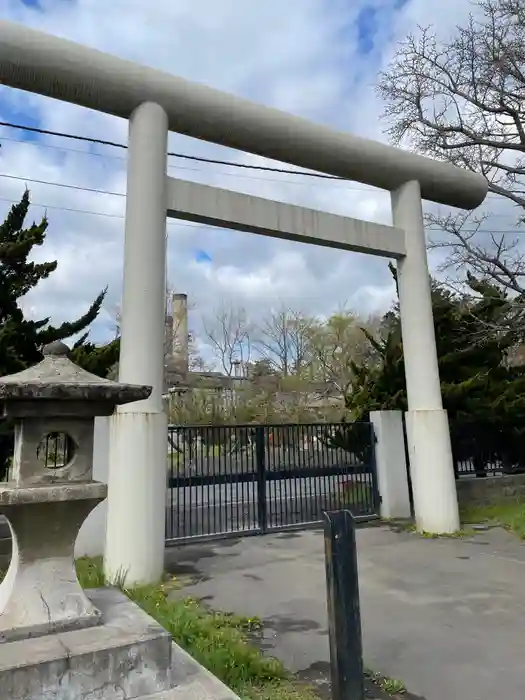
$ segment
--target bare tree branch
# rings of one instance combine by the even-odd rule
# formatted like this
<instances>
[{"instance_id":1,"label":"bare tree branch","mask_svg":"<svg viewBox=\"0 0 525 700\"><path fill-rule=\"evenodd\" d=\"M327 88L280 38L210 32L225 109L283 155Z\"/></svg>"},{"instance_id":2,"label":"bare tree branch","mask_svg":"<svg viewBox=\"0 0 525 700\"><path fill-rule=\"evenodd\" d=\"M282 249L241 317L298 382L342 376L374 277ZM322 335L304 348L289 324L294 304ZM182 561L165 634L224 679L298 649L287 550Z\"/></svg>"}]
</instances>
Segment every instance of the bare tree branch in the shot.
<instances>
[{"instance_id":1,"label":"bare tree branch","mask_svg":"<svg viewBox=\"0 0 525 700\"><path fill-rule=\"evenodd\" d=\"M520 209L516 223L516 234L524 220L525 198L525 6L522 0L477 0L476 11L448 42L440 42L429 28L421 28L418 36L410 35L400 46L389 68L380 75L378 90L386 105L384 115L391 122L388 132L394 144L403 142L422 153L483 174L486 178L491 192L517 205ZM525 289L525 259L518 235L486 234L489 214L477 218L465 213L452 216L427 216L427 225L442 232L431 242L431 247L440 249L447 255L440 269L451 271L464 280L467 271L479 278L488 280L515 297L517 312L512 321L525 320L521 310Z\"/></svg>"},{"instance_id":2,"label":"bare tree branch","mask_svg":"<svg viewBox=\"0 0 525 700\"><path fill-rule=\"evenodd\" d=\"M448 43L440 44L428 28L421 29L420 37L409 36L401 45L389 69L381 74L378 91L386 103L385 116L392 122L388 133L395 142L406 140L419 151L485 174L492 191L525 206L525 198L516 194L515 176L525 169L525 76L522 70L525 56L525 27L521 5L516 0L482 0L478 4L482 11L482 19L470 17L465 27L459 27L456 36Z\"/></svg>"},{"instance_id":3,"label":"bare tree branch","mask_svg":"<svg viewBox=\"0 0 525 700\"><path fill-rule=\"evenodd\" d=\"M285 377L294 374L299 374L305 369L309 351L310 330L313 320L300 312L285 308L272 312L257 328L256 340L254 344L261 355L274 369Z\"/></svg>"},{"instance_id":4,"label":"bare tree branch","mask_svg":"<svg viewBox=\"0 0 525 700\"><path fill-rule=\"evenodd\" d=\"M215 356L227 376L232 376L236 362L240 362L243 367L250 361L252 349L252 343L251 339L252 331L251 325L243 308L223 307L216 310L212 317L203 318L204 333Z\"/></svg>"},{"instance_id":5,"label":"bare tree branch","mask_svg":"<svg viewBox=\"0 0 525 700\"><path fill-rule=\"evenodd\" d=\"M351 366L352 361L361 365L373 360L373 352L369 342L362 330L364 327L375 336L379 331L380 320L372 317L364 319L347 310L343 310L331 316L327 321L312 328L311 339L312 365L319 378L331 385L336 391L345 396L351 386L353 377Z\"/></svg>"}]
</instances>

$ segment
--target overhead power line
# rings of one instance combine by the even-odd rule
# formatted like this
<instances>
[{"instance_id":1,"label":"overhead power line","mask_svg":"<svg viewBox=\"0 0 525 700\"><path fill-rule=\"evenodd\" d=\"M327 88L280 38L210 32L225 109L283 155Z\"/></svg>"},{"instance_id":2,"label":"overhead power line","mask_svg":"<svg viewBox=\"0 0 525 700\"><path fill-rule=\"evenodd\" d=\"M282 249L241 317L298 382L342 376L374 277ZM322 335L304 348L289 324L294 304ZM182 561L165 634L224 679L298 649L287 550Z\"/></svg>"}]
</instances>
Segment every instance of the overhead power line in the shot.
<instances>
[{"instance_id":1,"label":"overhead power line","mask_svg":"<svg viewBox=\"0 0 525 700\"><path fill-rule=\"evenodd\" d=\"M100 212L91 210L79 209L37 202L35 203L31 202L30 206L47 210L63 211L70 213L99 216L108 218L124 220L124 215L114 214L107 212ZM203 224L181 223L177 221L172 221L167 218L167 226L182 228L196 228L200 229L206 226ZM12 204L18 204L20 200L16 200L8 198L0 197L0 201Z\"/></svg>"},{"instance_id":2,"label":"overhead power line","mask_svg":"<svg viewBox=\"0 0 525 700\"><path fill-rule=\"evenodd\" d=\"M339 181L345 184L345 188L359 191L376 189L368 186L356 187L349 186L353 181L345 178L307 171L283 169L266 166L259 166L194 156L180 153L170 152L169 156L210 164L217 164L239 169L272 172L280 174L288 174L327 180L334 182ZM0 121L0 126L36 133L112 147L126 150L129 146L120 143L73 134L42 129L8 122ZM1 137L1 140L48 148L85 155L126 160L114 155L90 152L49 144L5 137ZM222 176L229 176L266 181L282 182L295 185L308 185L308 183L291 180L273 180L269 178L259 178L250 176L220 172ZM185 168L179 165L177 169L192 170L198 172L204 172L196 168ZM489 192L487 198L497 197L501 196Z\"/></svg>"},{"instance_id":3,"label":"overhead power line","mask_svg":"<svg viewBox=\"0 0 525 700\"><path fill-rule=\"evenodd\" d=\"M228 161L201 157L175 152L168 152L169 156L203 163L223 165L240 169L273 172L281 174L296 175L345 183L345 189L350 189L347 184L353 181L340 177L304 171L283 169L266 166L249 165ZM26 126L9 122L0 121L0 126L46 135L107 146L124 150L128 148L126 144L74 134ZM7 173L0 173L0 177L32 183L109 196L126 197L124 192L115 192L82 186L24 177L12 175ZM120 215L58 206L34 203L32 206L98 216L105 216L111 218L125 218ZM41 146L82 154L118 158L117 156L108 156L104 154L92 153L58 146L2 137L0 140L12 141L30 145ZM478 232L507 234L518 233L515 229L464 228L464 232ZM276 182L284 182L288 184L308 184L301 182L286 180L272 180ZM189 224L176 224L169 222L173 225L193 227L201 227ZM197 168L182 168L199 172L205 172ZM0 201L16 203L13 200L0 198ZM269 182L270 178L250 178ZM431 230L442 230L438 227L427 227ZM500 219L506 215L492 215ZM490 192L488 196L496 196ZM231 175L222 172L221 175ZM233 177L243 177L238 174ZM363 191L364 188L354 188Z\"/></svg>"},{"instance_id":4,"label":"overhead power line","mask_svg":"<svg viewBox=\"0 0 525 700\"><path fill-rule=\"evenodd\" d=\"M91 193L122 197L127 196L122 192L116 192L81 186L38 179L12 175L4 173L0 173L0 177L13 180L58 187L79 191L83 191Z\"/></svg>"},{"instance_id":5,"label":"overhead power line","mask_svg":"<svg viewBox=\"0 0 525 700\"><path fill-rule=\"evenodd\" d=\"M222 177L228 177L238 179L254 180L262 182L272 182L296 186L309 187L313 187L318 183L288 179L267 177L235 172L228 172L221 170L178 165L168 165L168 170L174 169L178 172L183 171L202 173L213 173L218 174ZM9 142L32 146L36 148L43 148L55 150L66 153L72 153L84 156L123 161L127 158L113 154L88 151L36 141L30 141L1 136L0 142ZM367 186L357 186L353 183L349 181L343 181L338 185L332 181L330 184L334 189L358 191L364 192L369 191L373 191L374 188Z\"/></svg>"},{"instance_id":6,"label":"overhead power line","mask_svg":"<svg viewBox=\"0 0 525 700\"><path fill-rule=\"evenodd\" d=\"M0 173L0 178L4 178L19 181L57 187L77 191L85 191L89 193L119 197L125 197L125 193L121 192L115 192L62 183L23 177ZM44 203L35 203L31 202L31 206L47 209L90 215L102 216L110 218L124 219L124 215L113 214L106 212L98 212L90 210L78 209L53 205L49 205ZM462 230L466 232L479 232L508 234L517 233L516 230L504 229L499 229L463 228ZM192 228L202 228L203 225L197 224L182 224L168 221L168 224ZM17 204L19 200L14 200L0 197L0 201ZM443 229L436 226L430 226L426 229L438 231Z\"/></svg>"},{"instance_id":7,"label":"overhead power line","mask_svg":"<svg viewBox=\"0 0 525 700\"><path fill-rule=\"evenodd\" d=\"M325 174L306 171L277 168L276 167L252 165L216 159L212 159L175 152L168 152L168 156L200 162L212 164L216 164L245 169L279 173L284 174L298 175L322 179L351 182L348 178L344 178ZM26 126L8 122L0 121L0 126L17 129L19 129L38 134L54 136L122 149L128 149L128 145L111 141L62 132L53 131L39 128Z\"/></svg>"}]
</instances>

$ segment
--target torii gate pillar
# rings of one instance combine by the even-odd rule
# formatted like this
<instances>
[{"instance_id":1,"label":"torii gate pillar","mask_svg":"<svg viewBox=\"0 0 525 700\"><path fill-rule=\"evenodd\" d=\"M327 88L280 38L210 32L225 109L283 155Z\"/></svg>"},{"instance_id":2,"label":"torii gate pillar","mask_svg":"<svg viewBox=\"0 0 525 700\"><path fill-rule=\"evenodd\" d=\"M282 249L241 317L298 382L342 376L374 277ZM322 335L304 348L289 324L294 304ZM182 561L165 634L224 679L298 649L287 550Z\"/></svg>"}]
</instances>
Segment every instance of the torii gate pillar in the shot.
<instances>
[{"instance_id":1,"label":"torii gate pillar","mask_svg":"<svg viewBox=\"0 0 525 700\"><path fill-rule=\"evenodd\" d=\"M458 503L447 413L443 408L432 310L430 282L420 187L418 181L409 181L391 194L393 225L406 231L406 256L397 262L398 285L408 408L406 416L407 439L417 527L421 531L433 533L451 533L460 529Z\"/></svg>"},{"instance_id":2,"label":"torii gate pillar","mask_svg":"<svg viewBox=\"0 0 525 700\"><path fill-rule=\"evenodd\" d=\"M157 103L143 103L134 110L130 117L124 252L124 268L119 381L126 382L129 377L143 377L145 384L154 387L148 399L119 407L111 419L110 440L110 459L105 556L104 561L106 577L110 581L123 577L132 584L149 583L161 578L164 564L165 516L167 465L167 416L163 409L162 398L164 363L166 228L166 196L168 122L166 113Z\"/></svg>"}]
</instances>

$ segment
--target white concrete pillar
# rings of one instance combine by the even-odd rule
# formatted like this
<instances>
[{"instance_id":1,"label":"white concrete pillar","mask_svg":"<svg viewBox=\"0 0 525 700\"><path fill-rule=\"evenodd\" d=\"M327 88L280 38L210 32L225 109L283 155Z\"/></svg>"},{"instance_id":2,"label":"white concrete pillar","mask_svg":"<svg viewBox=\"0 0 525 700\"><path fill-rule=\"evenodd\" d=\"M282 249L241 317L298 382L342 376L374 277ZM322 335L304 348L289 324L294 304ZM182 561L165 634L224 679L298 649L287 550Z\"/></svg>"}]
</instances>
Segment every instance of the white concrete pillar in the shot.
<instances>
[{"instance_id":1,"label":"white concrete pillar","mask_svg":"<svg viewBox=\"0 0 525 700\"><path fill-rule=\"evenodd\" d=\"M407 435L416 520L418 529L434 533L449 533L459 530L458 504L447 415L443 409L439 376L431 300L430 285L420 187L418 182L411 180L392 193L393 225L405 230L407 253L405 258L398 262L398 284L408 403L407 424Z\"/></svg>"},{"instance_id":2,"label":"white concrete pillar","mask_svg":"<svg viewBox=\"0 0 525 700\"><path fill-rule=\"evenodd\" d=\"M158 104L144 103L136 108L130 117L124 257L124 269L119 377L120 382L147 384L153 387L152 395L146 400L119 407L111 420L110 460L105 558L105 571L108 581L124 576L128 585L148 583L158 580L163 572L165 540L165 500L167 457L167 417L163 411L162 394L164 368L166 189L168 123L165 111Z\"/></svg>"},{"instance_id":3,"label":"white concrete pillar","mask_svg":"<svg viewBox=\"0 0 525 700\"><path fill-rule=\"evenodd\" d=\"M380 514L382 518L411 518L411 510L406 459L402 411L375 411L370 413L370 420L374 429L375 441L375 459L379 491L381 497Z\"/></svg>"},{"instance_id":4,"label":"white concrete pillar","mask_svg":"<svg viewBox=\"0 0 525 700\"><path fill-rule=\"evenodd\" d=\"M104 556L107 509L107 499L97 505L84 522L79 532L75 545L75 558L87 556L92 557ZM109 469L109 447L110 419L106 417L97 417L95 420L93 454L93 479L107 484Z\"/></svg>"}]
</instances>

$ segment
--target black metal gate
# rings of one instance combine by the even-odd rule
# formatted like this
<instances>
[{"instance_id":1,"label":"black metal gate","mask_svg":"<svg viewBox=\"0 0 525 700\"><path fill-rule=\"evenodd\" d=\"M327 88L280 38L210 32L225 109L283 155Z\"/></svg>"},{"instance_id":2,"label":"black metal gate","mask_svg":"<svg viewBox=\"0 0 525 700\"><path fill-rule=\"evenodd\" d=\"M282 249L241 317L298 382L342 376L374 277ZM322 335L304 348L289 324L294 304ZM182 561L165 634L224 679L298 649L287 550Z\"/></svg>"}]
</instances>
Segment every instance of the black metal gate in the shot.
<instances>
[{"instance_id":1,"label":"black metal gate","mask_svg":"<svg viewBox=\"0 0 525 700\"><path fill-rule=\"evenodd\" d=\"M169 426L168 447L169 488L166 509L166 538L169 543L195 539L258 534L279 530L302 527L321 522L323 512L344 507L350 509L356 518L363 520L378 517L379 499L375 467L373 426L369 423L321 424L241 426Z\"/></svg>"}]
</instances>

